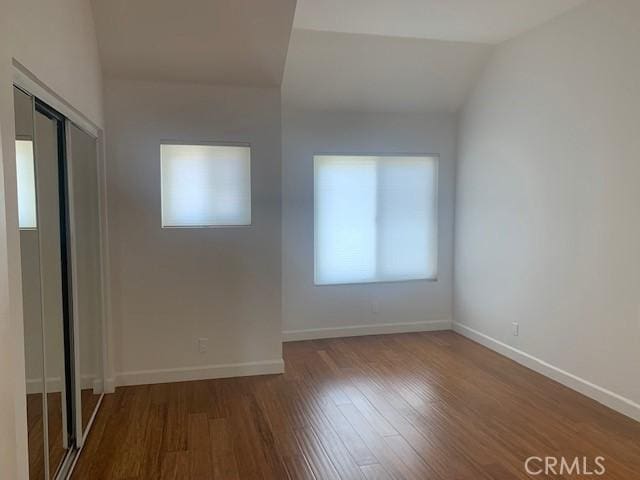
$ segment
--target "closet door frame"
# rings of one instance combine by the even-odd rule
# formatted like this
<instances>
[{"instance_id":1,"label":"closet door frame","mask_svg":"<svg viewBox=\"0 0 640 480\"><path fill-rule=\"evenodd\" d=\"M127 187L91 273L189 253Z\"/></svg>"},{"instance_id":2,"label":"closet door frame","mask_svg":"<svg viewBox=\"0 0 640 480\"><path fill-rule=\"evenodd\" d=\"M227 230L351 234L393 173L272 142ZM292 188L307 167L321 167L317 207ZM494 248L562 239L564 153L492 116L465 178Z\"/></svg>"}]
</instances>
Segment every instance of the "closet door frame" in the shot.
<instances>
[{"instance_id":1,"label":"closet door frame","mask_svg":"<svg viewBox=\"0 0 640 480\"><path fill-rule=\"evenodd\" d=\"M75 411L75 436L77 448L82 448L91 428L104 397L104 374L102 380L102 391L85 430L83 429L82 382L81 374L79 370L75 377L74 401L76 406ZM96 162L99 158L98 137L77 125L70 120L66 119L65 131L66 135L67 157L66 155L67 173L66 179L69 199L74 198L73 181L74 175L73 168L71 127L74 126L95 140L96 153ZM73 201L69 201L69 228L71 271L72 278L78 278L77 270L78 266L74 245L76 245L76 236L74 220L75 214ZM76 313L73 331L73 347L74 363L79 369L81 365L80 339L81 319L78 313ZM79 296L77 286L74 282L72 290L73 311L79 313ZM100 264L102 269L103 246L102 237L102 223L100 222L99 240ZM101 294L101 317L104 318L103 294ZM96 165L98 177L96 179L97 185L100 185L99 170L99 165ZM98 208L100 211L100 201L98 197ZM101 282L104 280L101 275Z\"/></svg>"},{"instance_id":2,"label":"closet door frame","mask_svg":"<svg viewBox=\"0 0 640 480\"><path fill-rule=\"evenodd\" d=\"M62 290L61 294L63 315L64 369L64 384L61 392L62 396L62 446L67 452L60 465L47 465L49 479L53 473L63 473L71 459L75 445L75 435L73 413L77 408L72 394L75 390L76 376L75 367L71 357L74 348L74 317L72 299L73 280L70 269L71 256L69 230L69 201L66 168L66 124L63 116L36 97L33 97L35 114L40 114L56 123L57 151L57 170L60 249L61 286ZM45 378L47 378L46 345L47 334L43 324L43 334L44 344L43 353ZM35 140L37 136L37 126L34 120L34 153L37 166L38 150ZM45 392L44 399L45 411L48 412L48 398L45 381ZM47 247L42 245L39 238L40 251ZM48 435L48 415L46 429ZM47 454L49 444L47 440ZM36 179L38 174L36 167Z\"/></svg>"},{"instance_id":3,"label":"closet door frame","mask_svg":"<svg viewBox=\"0 0 640 480\"><path fill-rule=\"evenodd\" d=\"M98 198L100 238L100 261L102 291L101 292L101 358L101 373L103 385L103 392L85 432L81 436L76 432L76 443L73 455L67 457L69 461L64 463L61 473L67 473L59 478L68 478L71 473L98 411L105 393L112 393L115 389L115 381L111 364L110 344L111 332L110 286L109 251L107 228L108 221L107 206L106 159L105 151L104 131L81 112L76 109L63 98L56 94L54 90L38 79L36 75L13 58L12 62L13 82L14 86L33 98L34 112L35 114L35 99L39 100L57 111L82 130L97 139L96 145L97 151ZM81 427L81 422L75 422Z\"/></svg>"},{"instance_id":4,"label":"closet door frame","mask_svg":"<svg viewBox=\"0 0 640 480\"><path fill-rule=\"evenodd\" d=\"M47 372L45 327L42 312L42 305L40 305L39 317L40 331L41 371L41 382L42 396L41 400L42 416L41 420L42 426L42 442L43 456L42 460L44 479L48 480L50 476L49 439L48 417ZM16 135L16 140L27 140L32 142L33 162L35 186L36 212L37 225L36 230L39 228L40 217L37 210L38 200L38 190L37 186L38 172L37 158L38 152L38 146L36 142L36 112L35 97L26 91L16 85L14 87L24 94L29 97L31 114L31 135ZM42 300L42 281L40 264L41 262L40 254L41 244L40 235L38 231L37 247L38 251L38 271L40 275L38 281L38 286L40 298L40 303Z\"/></svg>"}]
</instances>

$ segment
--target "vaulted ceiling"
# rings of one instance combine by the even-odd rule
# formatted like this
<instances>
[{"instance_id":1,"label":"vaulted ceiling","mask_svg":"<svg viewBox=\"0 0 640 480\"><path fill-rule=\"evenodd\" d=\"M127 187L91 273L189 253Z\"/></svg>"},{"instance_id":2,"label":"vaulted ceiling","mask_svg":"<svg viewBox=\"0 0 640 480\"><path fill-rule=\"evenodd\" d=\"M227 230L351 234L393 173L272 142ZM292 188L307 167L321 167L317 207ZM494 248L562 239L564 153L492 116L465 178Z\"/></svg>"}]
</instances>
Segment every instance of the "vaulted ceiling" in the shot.
<instances>
[{"instance_id":1,"label":"vaulted ceiling","mask_svg":"<svg viewBox=\"0 0 640 480\"><path fill-rule=\"evenodd\" d=\"M298 0L282 89L284 107L293 109L412 112L438 111L455 112L461 107L492 50L493 46L533 28L579 5L585 0Z\"/></svg>"},{"instance_id":2,"label":"vaulted ceiling","mask_svg":"<svg viewBox=\"0 0 640 480\"><path fill-rule=\"evenodd\" d=\"M297 0L92 0L104 75L110 76L152 80L188 81L206 83L278 86L281 82L295 8Z\"/></svg>"},{"instance_id":3,"label":"vaulted ceiling","mask_svg":"<svg viewBox=\"0 0 640 480\"><path fill-rule=\"evenodd\" d=\"M458 109L491 51L491 46L481 44L340 33L331 33L295 29L292 35L282 89L283 106L290 109L386 112L413 112L436 111L452 112Z\"/></svg>"},{"instance_id":4,"label":"vaulted ceiling","mask_svg":"<svg viewBox=\"0 0 640 480\"><path fill-rule=\"evenodd\" d=\"M106 76L137 79L259 86L281 86L285 107L303 109L370 111L455 111L460 107L494 45L531 29L580 4L585 0L297 0L277 0L92 0L103 69Z\"/></svg>"},{"instance_id":5,"label":"vaulted ceiling","mask_svg":"<svg viewBox=\"0 0 640 480\"><path fill-rule=\"evenodd\" d=\"M298 0L295 18L295 28L350 33L456 41L496 44L529 30L581 4L586 0Z\"/></svg>"}]
</instances>

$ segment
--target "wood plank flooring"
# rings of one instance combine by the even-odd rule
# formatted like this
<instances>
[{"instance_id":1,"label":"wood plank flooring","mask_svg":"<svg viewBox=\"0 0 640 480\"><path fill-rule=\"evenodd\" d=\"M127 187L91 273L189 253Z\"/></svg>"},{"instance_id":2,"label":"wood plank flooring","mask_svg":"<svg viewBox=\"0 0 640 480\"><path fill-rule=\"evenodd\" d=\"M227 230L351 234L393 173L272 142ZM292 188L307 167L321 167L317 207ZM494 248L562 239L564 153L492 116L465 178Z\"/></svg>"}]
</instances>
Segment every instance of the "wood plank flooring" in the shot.
<instances>
[{"instance_id":1,"label":"wood plank flooring","mask_svg":"<svg viewBox=\"0 0 640 480\"><path fill-rule=\"evenodd\" d=\"M44 439L43 408L43 395L41 394L30 394L26 395L27 418L28 440L29 464L29 478L32 480L40 480L45 477Z\"/></svg>"},{"instance_id":2,"label":"wood plank flooring","mask_svg":"<svg viewBox=\"0 0 640 480\"><path fill-rule=\"evenodd\" d=\"M45 478L44 441L43 397L42 393L35 393L26 395L29 462L29 480L40 480ZM61 392L47 393L47 409L49 446L48 447L50 468L54 471L60 466L67 452L63 447L62 401ZM97 405L100 395L94 394L92 389L81 390L82 420L85 429Z\"/></svg>"},{"instance_id":3,"label":"wood plank flooring","mask_svg":"<svg viewBox=\"0 0 640 480\"><path fill-rule=\"evenodd\" d=\"M43 479L45 475L44 442L43 397L42 393L26 395L29 462L29 479L34 480ZM62 431L62 397L60 392L47 393L48 441L49 463L54 471L61 463L67 451L63 448Z\"/></svg>"},{"instance_id":4,"label":"wood plank flooring","mask_svg":"<svg viewBox=\"0 0 640 480\"><path fill-rule=\"evenodd\" d=\"M119 388L115 394L107 395L72 478L85 480L116 479L332 480L449 479L462 480L542 478L586 478L575 475L526 475L523 461L530 456L586 457L592 469L597 455L605 458L606 475L598 478L629 480L640 479L640 424L452 332L432 332L296 342L284 344L285 375L276 375Z\"/></svg>"}]
</instances>

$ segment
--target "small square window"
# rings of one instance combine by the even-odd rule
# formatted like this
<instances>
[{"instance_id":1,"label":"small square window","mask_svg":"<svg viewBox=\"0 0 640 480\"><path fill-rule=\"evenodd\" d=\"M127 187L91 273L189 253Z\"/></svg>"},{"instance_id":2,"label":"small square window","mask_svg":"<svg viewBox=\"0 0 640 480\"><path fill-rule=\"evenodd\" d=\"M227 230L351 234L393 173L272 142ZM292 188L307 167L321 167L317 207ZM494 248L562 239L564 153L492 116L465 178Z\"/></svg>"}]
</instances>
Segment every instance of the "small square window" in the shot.
<instances>
[{"instance_id":1,"label":"small square window","mask_svg":"<svg viewBox=\"0 0 640 480\"><path fill-rule=\"evenodd\" d=\"M251 209L250 146L192 145L161 144L161 192L162 227L201 227L251 225Z\"/></svg>"}]
</instances>

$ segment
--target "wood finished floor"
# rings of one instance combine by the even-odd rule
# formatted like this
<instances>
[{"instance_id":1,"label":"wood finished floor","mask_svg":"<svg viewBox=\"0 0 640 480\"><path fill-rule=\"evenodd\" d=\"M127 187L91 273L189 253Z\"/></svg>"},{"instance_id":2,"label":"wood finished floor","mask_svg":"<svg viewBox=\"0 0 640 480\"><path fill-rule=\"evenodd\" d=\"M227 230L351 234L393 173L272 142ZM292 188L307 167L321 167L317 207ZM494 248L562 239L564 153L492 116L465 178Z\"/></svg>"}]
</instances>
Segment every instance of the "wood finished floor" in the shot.
<instances>
[{"instance_id":1,"label":"wood finished floor","mask_svg":"<svg viewBox=\"0 0 640 480\"><path fill-rule=\"evenodd\" d=\"M43 397L41 393L26 395L29 463L29 480L40 480L45 477L44 454L44 440ZM48 447L50 468L55 471L61 463L67 451L63 448L62 417L62 398L60 392L47 394L48 399L47 403L48 433L49 446ZM85 429L95 409L100 396L93 393L92 389L81 390L82 420Z\"/></svg>"},{"instance_id":2,"label":"wood finished floor","mask_svg":"<svg viewBox=\"0 0 640 480\"><path fill-rule=\"evenodd\" d=\"M34 480L43 479L45 474L44 468L44 453L43 394L27 394L27 417L29 460L29 479ZM62 432L62 397L60 392L47 393L48 443L49 463L54 471L62 461L66 452L63 447Z\"/></svg>"},{"instance_id":3,"label":"wood finished floor","mask_svg":"<svg viewBox=\"0 0 640 480\"><path fill-rule=\"evenodd\" d=\"M73 479L183 479L266 480L305 479L327 480L446 479L462 480L539 478L586 478L556 475L528 477L522 464L528 456L588 457L592 466L594 456L605 456L606 475L598 478L632 480L640 478L640 424L454 333L434 332L296 342L284 344L285 375L239 378L119 388L115 394L107 395L74 473Z\"/></svg>"}]
</instances>

